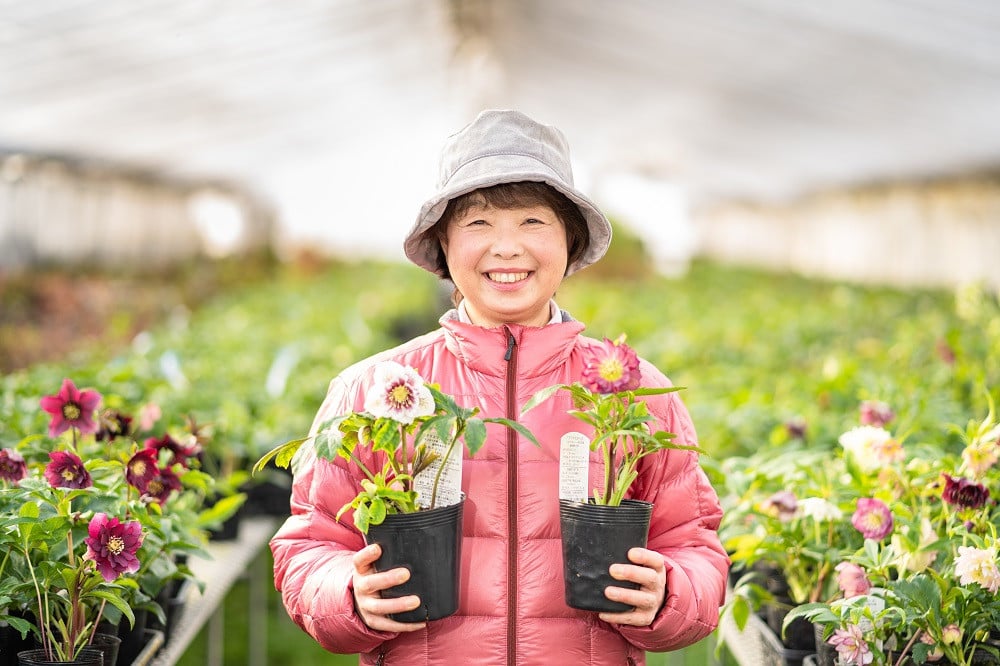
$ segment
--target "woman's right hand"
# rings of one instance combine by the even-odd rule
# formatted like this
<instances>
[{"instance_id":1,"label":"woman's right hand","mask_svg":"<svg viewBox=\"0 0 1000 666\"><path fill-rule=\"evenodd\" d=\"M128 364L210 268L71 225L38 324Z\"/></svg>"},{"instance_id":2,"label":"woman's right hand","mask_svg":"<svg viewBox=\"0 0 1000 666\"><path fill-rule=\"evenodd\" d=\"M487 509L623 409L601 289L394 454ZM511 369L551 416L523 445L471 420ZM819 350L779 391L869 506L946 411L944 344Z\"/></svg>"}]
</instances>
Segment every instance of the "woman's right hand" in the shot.
<instances>
[{"instance_id":1,"label":"woman's right hand","mask_svg":"<svg viewBox=\"0 0 1000 666\"><path fill-rule=\"evenodd\" d=\"M387 615L414 610L421 604L417 595L383 599L380 595L380 591L400 584L409 579L409 571L404 568L398 568L383 572L375 572L374 563L381 555L381 548L376 544L372 544L355 553L353 560L354 569L353 580L355 606L363 622L371 629L390 632L410 632L422 629L426 626L426 622L414 623L403 623L390 619Z\"/></svg>"}]
</instances>

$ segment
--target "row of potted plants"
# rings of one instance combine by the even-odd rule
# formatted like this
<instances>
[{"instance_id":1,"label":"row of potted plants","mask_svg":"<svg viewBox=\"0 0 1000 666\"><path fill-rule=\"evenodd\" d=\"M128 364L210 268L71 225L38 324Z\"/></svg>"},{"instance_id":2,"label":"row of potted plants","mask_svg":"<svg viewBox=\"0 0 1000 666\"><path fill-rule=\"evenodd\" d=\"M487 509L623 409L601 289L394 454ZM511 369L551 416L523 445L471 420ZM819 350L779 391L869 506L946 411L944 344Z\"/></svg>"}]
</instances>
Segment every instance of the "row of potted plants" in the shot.
<instances>
[{"instance_id":1,"label":"row of potted plants","mask_svg":"<svg viewBox=\"0 0 1000 666\"><path fill-rule=\"evenodd\" d=\"M16 639L22 647L40 646L48 657L66 661L105 632L123 632L148 615L159 629L167 629L172 601L166 595L184 585L200 585L185 563L190 556L207 557L206 546L241 510L241 505L266 479L250 479L248 459L306 425L328 378L331 350L341 365L388 342L367 326L389 329L390 312L368 304L367 322L360 313L364 289L301 276L291 269L278 285L260 284L191 313L181 309L158 327L139 334L130 346L110 358L103 349L79 352L61 364L43 364L3 376L0 385L0 535L7 555L0 558L0 640ZM339 328L318 317L310 305L331 291L357 294L358 302L342 309ZM88 542L92 528L114 547L91 551ZM411 288L407 305L392 314L418 309L424 304ZM111 553L119 572L97 567L101 553ZM286 487L279 511L287 512L287 475L271 476ZM387 282L399 278L391 268L379 273ZM350 282L352 271L336 272L336 280ZM246 354L239 361L232 358L234 348ZM287 381L294 368L298 381ZM341 341L331 349L331 336ZM258 332L248 337L247 326Z\"/></svg>"},{"instance_id":2,"label":"row of potted plants","mask_svg":"<svg viewBox=\"0 0 1000 666\"><path fill-rule=\"evenodd\" d=\"M187 556L204 555L208 529L233 513L243 497L234 496L207 503L216 496L214 477L202 470L203 446L210 435L191 420L179 424L164 416L156 405L129 406L118 396L79 387L67 377L52 393L39 398L35 412L48 418L48 425L0 450L0 543L5 554L0 562L0 619L38 649L20 653L20 663L71 662L81 658L101 634L126 634L135 627L137 613L148 613L165 623L163 591L174 581L196 581L186 563Z\"/></svg>"}]
</instances>

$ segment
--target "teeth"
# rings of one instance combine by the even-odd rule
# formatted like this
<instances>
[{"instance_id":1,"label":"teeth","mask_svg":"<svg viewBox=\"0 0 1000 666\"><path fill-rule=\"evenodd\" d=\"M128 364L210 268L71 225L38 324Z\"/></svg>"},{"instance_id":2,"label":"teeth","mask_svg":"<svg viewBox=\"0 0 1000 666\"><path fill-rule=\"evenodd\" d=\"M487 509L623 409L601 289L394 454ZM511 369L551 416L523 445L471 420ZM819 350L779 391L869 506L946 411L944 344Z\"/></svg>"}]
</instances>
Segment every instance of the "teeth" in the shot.
<instances>
[{"instance_id":1,"label":"teeth","mask_svg":"<svg viewBox=\"0 0 1000 666\"><path fill-rule=\"evenodd\" d=\"M519 273L488 273L488 277L493 281L504 283L512 283L526 279L528 275L527 271Z\"/></svg>"}]
</instances>

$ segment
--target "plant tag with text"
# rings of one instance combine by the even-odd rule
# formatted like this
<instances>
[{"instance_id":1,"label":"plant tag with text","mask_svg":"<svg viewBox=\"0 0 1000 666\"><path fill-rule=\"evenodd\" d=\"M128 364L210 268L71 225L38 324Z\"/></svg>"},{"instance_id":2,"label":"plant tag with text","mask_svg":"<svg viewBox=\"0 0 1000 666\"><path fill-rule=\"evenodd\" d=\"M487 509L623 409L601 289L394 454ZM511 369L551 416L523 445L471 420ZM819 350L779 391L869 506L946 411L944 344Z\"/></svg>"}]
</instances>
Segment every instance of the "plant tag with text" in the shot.
<instances>
[{"instance_id":1,"label":"plant tag with text","mask_svg":"<svg viewBox=\"0 0 1000 666\"><path fill-rule=\"evenodd\" d=\"M438 453L438 458L414 478L413 486L418 494L417 502L420 507L429 508L433 492L434 482L439 470L444 466L438 485L435 506L447 506L458 503L461 498L462 468L462 448L461 443L456 444L447 460L444 459L447 446L432 429L425 433L423 441L426 445L428 453Z\"/></svg>"},{"instance_id":2,"label":"plant tag with text","mask_svg":"<svg viewBox=\"0 0 1000 666\"><path fill-rule=\"evenodd\" d=\"M559 464L559 499L586 502L589 494L588 481L590 441L586 436L578 432L568 432L561 437L560 441Z\"/></svg>"}]
</instances>

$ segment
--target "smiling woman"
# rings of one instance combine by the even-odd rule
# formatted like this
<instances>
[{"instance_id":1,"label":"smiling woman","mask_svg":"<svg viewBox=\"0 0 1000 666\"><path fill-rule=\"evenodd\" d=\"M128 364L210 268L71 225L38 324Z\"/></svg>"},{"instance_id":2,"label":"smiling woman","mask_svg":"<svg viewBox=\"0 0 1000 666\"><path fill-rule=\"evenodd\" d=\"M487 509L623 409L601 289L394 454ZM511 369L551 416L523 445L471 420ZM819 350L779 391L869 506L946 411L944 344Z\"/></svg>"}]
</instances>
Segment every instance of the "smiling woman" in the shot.
<instances>
[{"instance_id":1,"label":"smiling woman","mask_svg":"<svg viewBox=\"0 0 1000 666\"><path fill-rule=\"evenodd\" d=\"M603 569L609 576L593 593L619 603L598 613L565 602L558 531L563 466L585 477L602 478L610 461L598 451L563 444L602 437L595 420L578 420L570 396L558 395L527 412L521 410L540 386L573 384L584 376L590 354L603 348L600 341L582 335L583 327L552 300L564 278L601 260L610 245L611 225L601 211L574 186L567 142L560 131L515 111L487 110L445 143L437 191L424 203L403 246L409 260L455 285L458 306L441 316L437 329L356 363L334 378L311 430L320 432L331 417L355 410L379 390L378 367L387 360L412 369L486 423L517 419L518 429L482 428L482 454L455 462L457 482L471 509L463 521L458 610L440 619L402 623L398 617L423 603L417 594L398 592L419 574L404 567L379 570L380 544L367 544L350 522L333 520L337 510L374 479L341 460L330 460L320 443L301 447L292 462L294 477L290 517L271 541L276 582L290 616L322 646L331 652L361 653L361 664L408 664L418 655L427 665L451 663L572 664L644 664L646 651L680 650L711 633L717 622L729 562L716 533L721 514L717 498L698 462L694 429L684 406L668 379L647 360L632 358L641 372L633 395L642 396L638 428L677 434L677 444L645 455L641 469L627 469L629 498L650 505L648 536ZM453 436L447 428L436 427L442 442Z\"/></svg>"}]
</instances>

